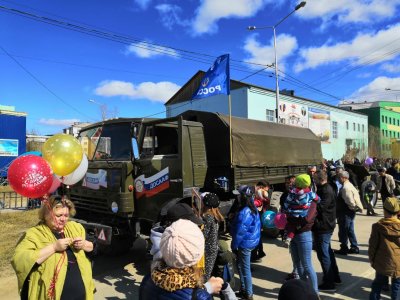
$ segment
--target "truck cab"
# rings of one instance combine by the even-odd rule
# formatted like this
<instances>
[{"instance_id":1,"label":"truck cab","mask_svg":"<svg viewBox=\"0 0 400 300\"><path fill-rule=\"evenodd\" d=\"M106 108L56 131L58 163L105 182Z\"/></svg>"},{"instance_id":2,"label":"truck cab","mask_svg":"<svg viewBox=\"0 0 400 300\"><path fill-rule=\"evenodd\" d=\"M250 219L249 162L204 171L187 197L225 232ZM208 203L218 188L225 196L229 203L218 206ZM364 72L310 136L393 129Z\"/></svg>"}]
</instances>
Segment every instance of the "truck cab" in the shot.
<instances>
[{"instance_id":1,"label":"truck cab","mask_svg":"<svg viewBox=\"0 0 400 300\"><path fill-rule=\"evenodd\" d=\"M152 225L159 217L163 207L172 202L176 202L185 197L191 197L193 187L202 186L206 175L207 163L204 143L203 128L201 123L183 120L179 117L168 119L122 119L110 120L94 124L83 129L80 133L79 139L88 157L89 163L88 170L83 180L70 187L68 192L77 209L77 220L82 223L91 234L97 237L100 244L109 245L115 240L123 240L127 245L141 233L148 234Z\"/></svg>"}]
</instances>

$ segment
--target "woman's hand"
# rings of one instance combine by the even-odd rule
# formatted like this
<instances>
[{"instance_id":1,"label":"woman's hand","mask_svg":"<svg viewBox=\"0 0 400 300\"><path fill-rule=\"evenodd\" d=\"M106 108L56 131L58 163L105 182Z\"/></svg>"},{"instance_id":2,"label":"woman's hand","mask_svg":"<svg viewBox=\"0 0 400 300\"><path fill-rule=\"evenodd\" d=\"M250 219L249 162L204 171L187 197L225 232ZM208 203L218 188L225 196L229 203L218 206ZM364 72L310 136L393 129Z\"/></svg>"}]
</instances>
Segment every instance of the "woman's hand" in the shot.
<instances>
[{"instance_id":1,"label":"woman's hand","mask_svg":"<svg viewBox=\"0 0 400 300\"><path fill-rule=\"evenodd\" d=\"M53 245L55 252L61 252L66 250L68 246L70 246L73 240L70 238L65 238L61 239L58 239Z\"/></svg>"},{"instance_id":2,"label":"woman's hand","mask_svg":"<svg viewBox=\"0 0 400 300\"><path fill-rule=\"evenodd\" d=\"M70 238L62 238L64 239L59 239L55 242L46 246L39 251L39 256L37 260L36 261L37 264L41 264L48 258L55 253L65 251L70 244L72 243L72 239Z\"/></svg>"},{"instance_id":3,"label":"woman's hand","mask_svg":"<svg viewBox=\"0 0 400 300\"><path fill-rule=\"evenodd\" d=\"M93 249L93 243L82 238L82 237L78 237L73 239L72 244L74 248L74 249L79 250L83 250L86 252L91 252Z\"/></svg>"},{"instance_id":4,"label":"woman's hand","mask_svg":"<svg viewBox=\"0 0 400 300\"><path fill-rule=\"evenodd\" d=\"M87 241L80 237L78 237L73 239L73 246L76 250L80 250L84 249L85 244L86 242Z\"/></svg>"}]
</instances>

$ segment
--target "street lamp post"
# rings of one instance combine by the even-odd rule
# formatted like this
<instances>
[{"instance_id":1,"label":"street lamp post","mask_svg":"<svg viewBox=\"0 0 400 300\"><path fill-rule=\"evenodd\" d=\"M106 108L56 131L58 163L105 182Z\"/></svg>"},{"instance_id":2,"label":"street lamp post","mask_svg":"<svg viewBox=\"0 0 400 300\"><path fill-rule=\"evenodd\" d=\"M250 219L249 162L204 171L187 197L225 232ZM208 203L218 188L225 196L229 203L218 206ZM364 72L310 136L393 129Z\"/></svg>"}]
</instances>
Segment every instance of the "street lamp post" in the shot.
<instances>
[{"instance_id":1,"label":"street lamp post","mask_svg":"<svg viewBox=\"0 0 400 300\"><path fill-rule=\"evenodd\" d=\"M87 101L89 101L90 102L100 106L101 114L103 122L105 119L106 121L107 115L107 105L94 101L96 100L91 99Z\"/></svg>"},{"instance_id":2,"label":"street lamp post","mask_svg":"<svg viewBox=\"0 0 400 300\"><path fill-rule=\"evenodd\" d=\"M384 89L387 91L396 92L400 92L400 90L396 89L398 90L395 89L387 88ZM396 96L396 101L398 101L398 95L394 95Z\"/></svg>"},{"instance_id":3,"label":"street lamp post","mask_svg":"<svg viewBox=\"0 0 400 300\"><path fill-rule=\"evenodd\" d=\"M273 30L274 46L274 57L275 61L274 65L275 67L276 99L276 108L275 112L276 122L279 122L279 96L280 98L279 91L279 85L278 64L277 50L276 35L276 28L291 15L298 10L306 5L306 1L302 1L297 5L296 6L293 11L292 11L287 15L275 24L276 25L270 26L257 27L255 26L248 26L248 30L252 30L251 31L260 29L264 29L269 28Z\"/></svg>"}]
</instances>

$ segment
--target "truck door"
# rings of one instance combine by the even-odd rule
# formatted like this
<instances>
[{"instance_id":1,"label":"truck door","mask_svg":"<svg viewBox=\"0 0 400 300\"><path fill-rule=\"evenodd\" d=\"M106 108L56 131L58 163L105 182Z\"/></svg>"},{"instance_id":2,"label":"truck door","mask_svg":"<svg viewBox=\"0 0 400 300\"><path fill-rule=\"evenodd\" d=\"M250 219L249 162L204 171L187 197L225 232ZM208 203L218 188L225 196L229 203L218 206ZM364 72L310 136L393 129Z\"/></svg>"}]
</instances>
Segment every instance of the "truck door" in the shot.
<instances>
[{"instance_id":1,"label":"truck door","mask_svg":"<svg viewBox=\"0 0 400 300\"><path fill-rule=\"evenodd\" d=\"M158 123L155 122L142 125L140 140L140 158L134 161L137 171L134 179L135 187L135 207L136 217L152 220L156 220L161 207L167 202L174 198L182 197L183 191L181 152L180 141L181 143L181 132L176 122L170 122Z\"/></svg>"}]
</instances>

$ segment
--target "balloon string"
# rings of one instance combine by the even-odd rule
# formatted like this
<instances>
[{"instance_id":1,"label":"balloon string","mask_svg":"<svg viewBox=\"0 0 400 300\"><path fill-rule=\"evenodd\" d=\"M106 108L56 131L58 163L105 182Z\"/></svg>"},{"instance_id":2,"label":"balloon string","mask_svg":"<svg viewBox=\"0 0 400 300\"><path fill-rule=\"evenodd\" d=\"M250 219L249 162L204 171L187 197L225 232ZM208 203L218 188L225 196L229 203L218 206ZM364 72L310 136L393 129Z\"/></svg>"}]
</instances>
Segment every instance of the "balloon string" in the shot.
<instances>
[{"instance_id":1,"label":"balloon string","mask_svg":"<svg viewBox=\"0 0 400 300\"><path fill-rule=\"evenodd\" d=\"M51 299L55 299L55 290L56 284L58 277L60 271L63 264L65 260L66 255L65 250L61 255L61 256L55 268L54 274L52 279L50 283L50 286L48 290L47 296Z\"/></svg>"},{"instance_id":2,"label":"balloon string","mask_svg":"<svg viewBox=\"0 0 400 300\"><path fill-rule=\"evenodd\" d=\"M65 260L66 253L64 251L61 256L56 265L53 277L51 280L47 295L51 300L55 299L55 288L59 273L63 264ZM49 212L52 218L54 224L58 227L59 223L57 220L52 207L49 200L44 197L43 197L45 204L49 210ZM62 200L61 198L62 203L64 203L64 196L62 196ZM61 235L64 239L64 234L62 231Z\"/></svg>"}]
</instances>

